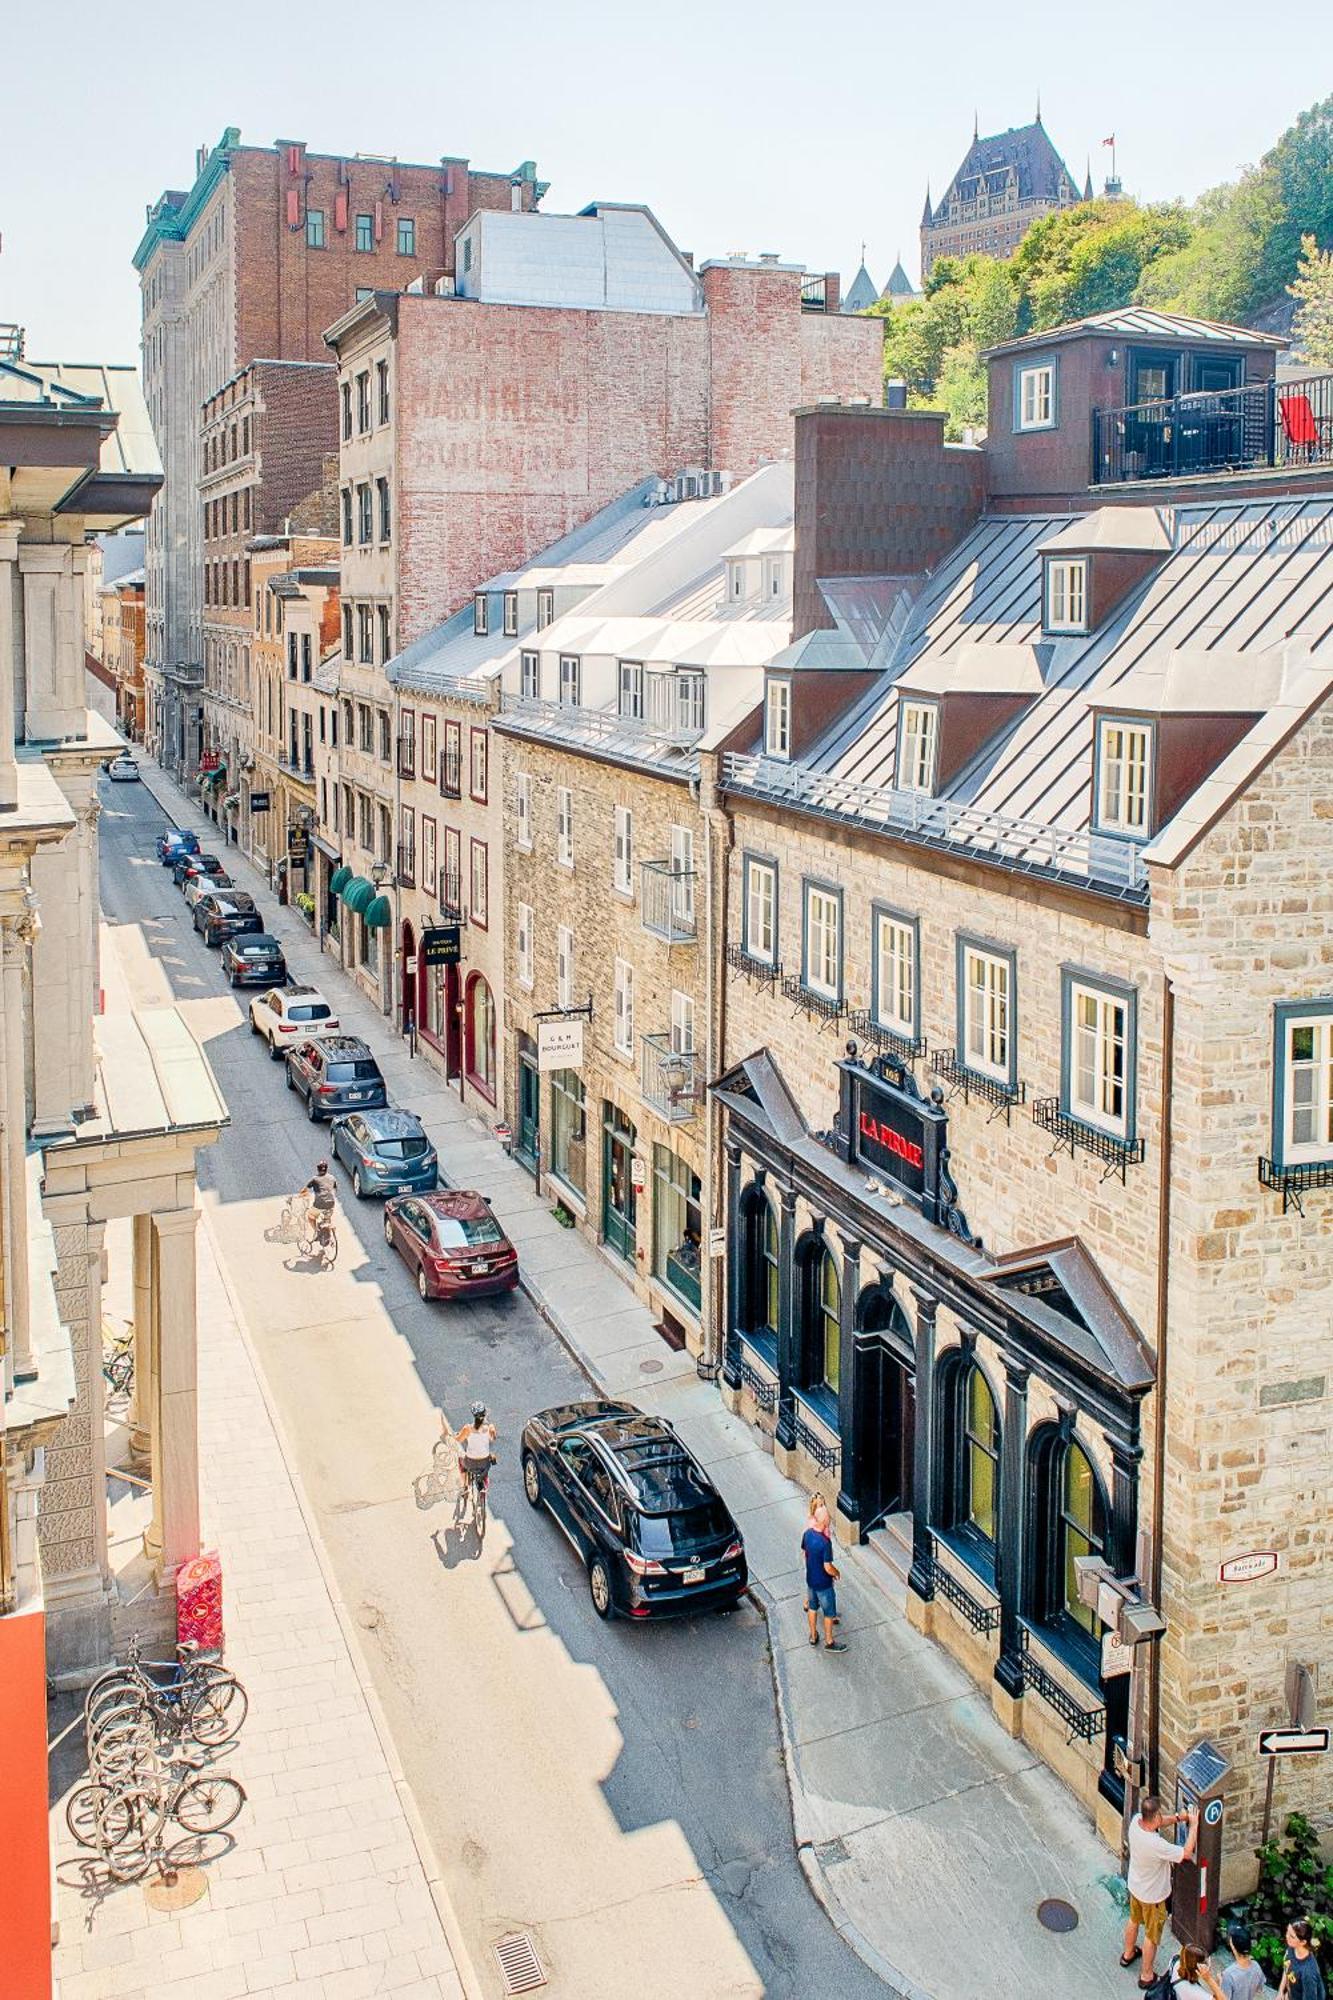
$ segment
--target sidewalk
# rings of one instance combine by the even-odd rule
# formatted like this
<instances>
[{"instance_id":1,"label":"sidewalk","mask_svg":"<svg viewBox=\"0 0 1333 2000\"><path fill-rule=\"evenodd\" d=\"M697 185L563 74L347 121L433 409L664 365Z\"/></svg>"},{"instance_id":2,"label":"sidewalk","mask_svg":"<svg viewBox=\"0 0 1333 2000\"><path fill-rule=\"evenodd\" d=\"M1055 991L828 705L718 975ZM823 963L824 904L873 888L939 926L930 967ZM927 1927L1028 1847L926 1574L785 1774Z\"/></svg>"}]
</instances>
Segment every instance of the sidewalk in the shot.
<instances>
[{"instance_id":1,"label":"sidewalk","mask_svg":"<svg viewBox=\"0 0 1333 2000\"><path fill-rule=\"evenodd\" d=\"M69 1839L61 1799L54 1815L60 1937L53 1957L58 2000L356 2000L388 1994L395 2000L460 2000L464 1991L430 1888L393 1753L377 1729L248 1350L221 1277L205 1219L198 1234L201 1480L206 1545L221 1550L227 1661L246 1685L251 1707L241 1736L217 1760L244 1784L249 1799L232 1831L233 1845L207 1864L204 1898L176 1911L151 1909L139 1883L90 1894L87 1853Z\"/></svg>"},{"instance_id":2,"label":"sidewalk","mask_svg":"<svg viewBox=\"0 0 1333 2000\"><path fill-rule=\"evenodd\" d=\"M755 1591L767 1617L797 1843L812 1888L848 1941L899 1995L938 2000L1064 1992L1095 2000L1133 1993L1134 1980L1116 1968L1121 1923L1114 1859L1051 1771L996 1723L986 1696L945 1653L907 1624L897 1581L874 1556L854 1548L839 1553L845 1654L833 1659L807 1645L799 1546L807 1498L780 1474L752 1428L726 1410L716 1389L699 1381L690 1355L673 1353L655 1333L651 1315L586 1239L559 1226L531 1182L423 1058L413 1060L391 1026L324 954L297 912L280 907L261 876L233 848L229 864L239 885L253 889L295 975L336 994L341 1020L374 1047L392 1096L422 1115L450 1180L483 1187L519 1251L525 1289L596 1385L669 1418L712 1474L743 1530ZM199 816L165 775L141 758L166 813L204 832ZM1036 1905L1051 1896L1067 1899L1079 1913L1078 1929L1058 1936L1038 1925Z\"/></svg>"}]
</instances>

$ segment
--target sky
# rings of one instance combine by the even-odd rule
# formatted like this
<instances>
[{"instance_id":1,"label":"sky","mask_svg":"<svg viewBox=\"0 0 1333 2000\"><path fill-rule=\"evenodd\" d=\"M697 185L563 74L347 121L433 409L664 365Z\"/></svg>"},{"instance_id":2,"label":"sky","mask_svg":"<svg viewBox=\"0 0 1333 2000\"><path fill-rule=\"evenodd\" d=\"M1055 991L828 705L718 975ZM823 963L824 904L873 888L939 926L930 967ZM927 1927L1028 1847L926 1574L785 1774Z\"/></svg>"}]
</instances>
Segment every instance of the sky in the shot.
<instances>
[{"instance_id":1,"label":"sky","mask_svg":"<svg viewBox=\"0 0 1333 2000\"><path fill-rule=\"evenodd\" d=\"M30 8L10 27L0 91L0 319L22 323L33 359L131 361L138 357L139 291L131 260L148 205L166 188L191 185L196 150L236 124L246 143L301 139L314 151L389 153L413 162L464 155L479 169L506 170L531 157L550 187L545 209L572 212L592 199L646 201L677 244L697 258L764 250L851 281L862 252L879 287L899 252L914 281L924 187L941 194L970 141L975 110L984 134L1030 121L1039 93L1045 125L1079 184L1089 155L1098 186L1110 165L1102 140L1114 131L1125 190L1144 199L1194 196L1251 163L1333 80L1291 57L1328 46L1326 7L1311 0L1287 0L1278 36L1256 29L1252 7L1224 0L1207 11L1155 8L1132 24L1123 11L954 0L947 8L833 0L602 5L590 0L490 0L489 6L331 0L297 8L250 0L194 9L141 0L131 9L66 0L56 38Z\"/></svg>"}]
</instances>

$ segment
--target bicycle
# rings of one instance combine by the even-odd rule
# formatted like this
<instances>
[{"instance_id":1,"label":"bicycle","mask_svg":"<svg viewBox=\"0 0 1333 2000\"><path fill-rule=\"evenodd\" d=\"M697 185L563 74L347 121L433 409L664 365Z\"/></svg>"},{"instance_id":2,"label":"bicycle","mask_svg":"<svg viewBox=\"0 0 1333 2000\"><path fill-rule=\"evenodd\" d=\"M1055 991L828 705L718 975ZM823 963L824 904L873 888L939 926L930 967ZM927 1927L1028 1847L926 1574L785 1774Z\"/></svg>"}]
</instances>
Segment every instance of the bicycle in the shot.
<instances>
[{"instance_id":1,"label":"bicycle","mask_svg":"<svg viewBox=\"0 0 1333 2000\"><path fill-rule=\"evenodd\" d=\"M116 1713L125 1724L131 1723L136 1705L151 1716L155 1724L181 1737L188 1735L211 1748L235 1738L248 1712L248 1695L234 1674L215 1663L198 1661L193 1641L178 1645L175 1662L143 1662L138 1637L131 1639L127 1665L108 1670L91 1685L85 1701L85 1726L90 1736Z\"/></svg>"},{"instance_id":2,"label":"bicycle","mask_svg":"<svg viewBox=\"0 0 1333 2000\"><path fill-rule=\"evenodd\" d=\"M488 1496L488 1485L491 1467L496 1463L493 1456L484 1464L467 1462L463 1492L460 1496L460 1521L466 1511L469 1495L471 1500L472 1519L479 1543L484 1542L487 1520Z\"/></svg>"},{"instance_id":3,"label":"bicycle","mask_svg":"<svg viewBox=\"0 0 1333 2000\"><path fill-rule=\"evenodd\" d=\"M104 1379L113 1395L128 1398L133 1386L134 1372L134 1333L132 1328L118 1333L104 1321L102 1371Z\"/></svg>"},{"instance_id":4,"label":"bicycle","mask_svg":"<svg viewBox=\"0 0 1333 2000\"><path fill-rule=\"evenodd\" d=\"M331 1212L318 1210L311 1206L307 1212L306 1230L302 1238L300 1246L302 1256L308 1259L318 1254L324 1268L331 1269L336 1264L338 1253L338 1236Z\"/></svg>"},{"instance_id":5,"label":"bicycle","mask_svg":"<svg viewBox=\"0 0 1333 2000\"><path fill-rule=\"evenodd\" d=\"M161 1767L138 1783L92 1783L79 1788L71 1797L66 1808L67 1825L78 1844L101 1849L115 1862L152 1847L170 1818L189 1834L200 1835L221 1832L233 1823L247 1801L241 1783L225 1773L203 1773L192 1763L173 1760L170 1768L179 1774L168 1783Z\"/></svg>"}]
</instances>

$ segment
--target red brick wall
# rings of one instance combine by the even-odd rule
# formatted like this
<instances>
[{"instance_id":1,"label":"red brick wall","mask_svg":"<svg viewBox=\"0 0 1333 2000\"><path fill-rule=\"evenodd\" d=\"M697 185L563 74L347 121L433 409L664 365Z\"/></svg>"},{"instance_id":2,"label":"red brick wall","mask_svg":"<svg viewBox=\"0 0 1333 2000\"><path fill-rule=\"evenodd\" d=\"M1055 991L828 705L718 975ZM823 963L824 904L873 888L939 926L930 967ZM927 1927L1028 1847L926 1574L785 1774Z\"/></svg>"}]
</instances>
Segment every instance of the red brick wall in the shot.
<instances>
[{"instance_id":1,"label":"red brick wall","mask_svg":"<svg viewBox=\"0 0 1333 2000\"><path fill-rule=\"evenodd\" d=\"M286 144L272 149L238 148L230 160L236 308L236 354L241 363L258 356L325 360L324 330L354 303L357 288L399 289L424 269L453 270L455 233L475 209L511 207L511 184L508 175L472 174L462 159L438 167L402 166L309 153L298 144L293 174ZM374 214L378 203L383 233L373 252L356 252L354 219L357 212ZM415 254L401 257L396 250L396 218L411 217L417 225ZM308 207L324 211L325 248L312 250L306 243L305 220ZM338 196L347 195L347 227L341 233L335 226ZM297 196L297 226L288 225L288 195ZM523 184L524 207L532 207L533 183ZM390 181L396 185L397 201L390 198Z\"/></svg>"},{"instance_id":2,"label":"red brick wall","mask_svg":"<svg viewBox=\"0 0 1333 2000\"><path fill-rule=\"evenodd\" d=\"M917 574L938 562L980 516L985 498L985 455L979 451L943 445L943 413L844 408L802 411L796 415L796 532L794 637L833 625L816 580L836 576Z\"/></svg>"},{"instance_id":3,"label":"red brick wall","mask_svg":"<svg viewBox=\"0 0 1333 2000\"><path fill-rule=\"evenodd\" d=\"M294 367L266 362L255 364L254 438L256 459L256 534L278 533L297 505L323 486L326 458L338 448L338 401L337 370L330 357L327 365ZM334 532L333 522L321 522L328 532Z\"/></svg>"}]
</instances>

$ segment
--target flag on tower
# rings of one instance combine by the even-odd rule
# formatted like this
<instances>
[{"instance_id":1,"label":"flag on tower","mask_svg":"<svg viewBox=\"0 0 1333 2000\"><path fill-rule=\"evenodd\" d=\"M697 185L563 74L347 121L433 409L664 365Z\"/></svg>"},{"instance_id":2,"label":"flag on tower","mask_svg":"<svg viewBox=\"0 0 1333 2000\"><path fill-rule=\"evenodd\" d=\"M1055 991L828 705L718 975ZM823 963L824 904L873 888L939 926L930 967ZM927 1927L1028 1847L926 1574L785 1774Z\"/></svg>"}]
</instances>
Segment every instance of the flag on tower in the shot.
<instances>
[{"instance_id":1,"label":"flag on tower","mask_svg":"<svg viewBox=\"0 0 1333 2000\"><path fill-rule=\"evenodd\" d=\"M1116 141L1116 135L1113 134L1108 137L1103 139L1102 143L1104 147L1109 147L1114 148Z\"/></svg>"}]
</instances>

